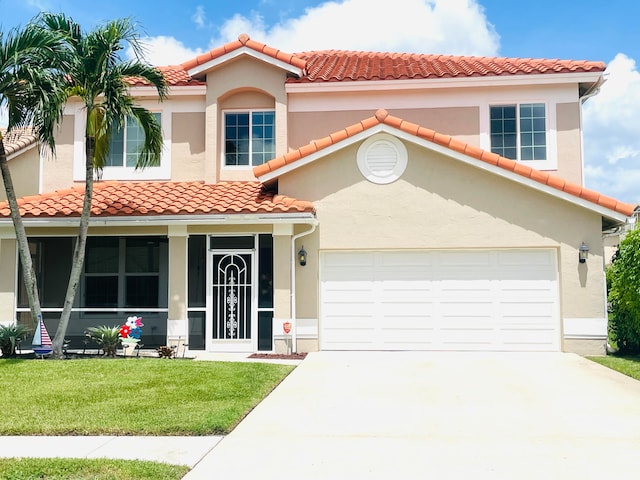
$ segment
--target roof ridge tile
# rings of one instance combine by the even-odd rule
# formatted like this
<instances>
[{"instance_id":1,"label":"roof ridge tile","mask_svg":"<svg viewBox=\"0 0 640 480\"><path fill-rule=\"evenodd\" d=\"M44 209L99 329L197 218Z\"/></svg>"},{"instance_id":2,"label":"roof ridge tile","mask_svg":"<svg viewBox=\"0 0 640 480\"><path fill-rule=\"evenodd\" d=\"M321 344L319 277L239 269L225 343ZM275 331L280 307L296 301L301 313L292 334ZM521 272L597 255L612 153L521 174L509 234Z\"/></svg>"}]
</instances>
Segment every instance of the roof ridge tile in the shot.
<instances>
[{"instance_id":1,"label":"roof ridge tile","mask_svg":"<svg viewBox=\"0 0 640 480\"><path fill-rule=\"evenodd\" d=\"M249 35L245 33L241 33L236 40L228 42L221 46L212 49L180 64L180 66L186 71L207 63L241 48L248 48L282 62L287 63L299 69L304 71L308 62L294 54L289 54L260 42L251 39Z\"/></svg>"}]
</instances>

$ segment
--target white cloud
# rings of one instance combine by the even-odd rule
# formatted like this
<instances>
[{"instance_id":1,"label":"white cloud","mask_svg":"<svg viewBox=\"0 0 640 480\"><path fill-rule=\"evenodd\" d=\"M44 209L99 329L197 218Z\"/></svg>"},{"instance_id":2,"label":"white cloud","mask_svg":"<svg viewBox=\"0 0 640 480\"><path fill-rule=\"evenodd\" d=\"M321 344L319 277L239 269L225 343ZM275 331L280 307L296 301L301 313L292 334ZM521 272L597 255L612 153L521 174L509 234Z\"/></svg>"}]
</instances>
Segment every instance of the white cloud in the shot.
<instances>
[{"instance_id":1,"label":"white cloud","mask_svg":"<svg viewBox=\"0 0 640 480\"><path fill-rule=\"evenodd\" d=\"M606 72L607 82L602 86L599 94L585 102L584 111L585 183L588 187L631 203L640 203L640 124L638 117L640 102L640 75L635 60L620 53L609 63Z\"/></svg>"},{"instance_id":2,"label":"white cloud","mask_svg":"<svg viewBox=\"0 0 640 480\"><path fill-rule=\"evenodd\" d=\"M300 18L286 19L268 29L260 16L254 13L248 18L238 14L224 22L220 29L218 38L212 39L212 44L217 45L236 39L240 33L247 33L256 40L274 46L288 52L295 52L314 49L339 49L486 55L496 55L499 45L499 37L485 16L482 7L474 0L404 0L395 2L390 9L388 0L345 0L325 2L316 7L308 8Z\"/></svg>"},{"instance_id":3,"label":"white cloud","mask_svg":"<svg viewBox=\"0 0 640 480\"><path fill-rule=\"evenodd\" d=\"M194 14L191 18L191 20L195 23L198 28L204 28L205 26L206 18L206 14L203 6L202 5L198 5Z\"/></svg>"},{"instance_id":4,"label":"white cloud","mask_svg":"<svg viewBox=\"0 0 640 480\"><path fill-rule=\"evenodd\" d=\"M152 65L156 65L160 66L180 64L202 53L203 49L191 49L187 47L181 42L172 37L164 36L158 36L154 37L145 37L141 39L145 50L145 60ZM126 53L128 58L133 58L133 50L129 48Z\"/></svg>"}]
</instances>

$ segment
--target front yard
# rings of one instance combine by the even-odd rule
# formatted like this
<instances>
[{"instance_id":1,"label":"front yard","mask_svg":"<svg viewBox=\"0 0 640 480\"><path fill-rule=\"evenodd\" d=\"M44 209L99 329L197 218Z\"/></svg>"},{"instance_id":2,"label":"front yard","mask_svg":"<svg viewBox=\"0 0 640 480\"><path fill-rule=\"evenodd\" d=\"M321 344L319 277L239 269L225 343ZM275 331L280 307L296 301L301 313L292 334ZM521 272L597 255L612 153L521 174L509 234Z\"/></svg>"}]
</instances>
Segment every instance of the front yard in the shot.
<instances>
[{"instance_id":1,"label":"front yard","mask_svg":"<svg viewBox=\"0 0 640 480\"><path fill-rule=\"evenodd\" d=\"M41 360L0 359L0 403L2 407L0 435L206 435L227 433L292 370L291 366L262 363L202 362L186 360L165 360L154 358L107 359L101 358L63 361Z\"/></svg>"}]
</instances>

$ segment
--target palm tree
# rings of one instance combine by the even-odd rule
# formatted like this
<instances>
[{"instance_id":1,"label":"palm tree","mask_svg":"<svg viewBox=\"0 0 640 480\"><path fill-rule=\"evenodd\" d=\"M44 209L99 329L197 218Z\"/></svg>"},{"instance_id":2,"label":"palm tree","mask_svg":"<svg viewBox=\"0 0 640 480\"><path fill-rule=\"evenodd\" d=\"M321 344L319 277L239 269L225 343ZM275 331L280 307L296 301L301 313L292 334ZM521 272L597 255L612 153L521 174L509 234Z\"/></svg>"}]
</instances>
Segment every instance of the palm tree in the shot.
<instances>
[{"instance_id":1,"label":"palm tree","mask_svg":"<svg viewBox=\"0 0 640 480\"><path fill-rule=\"evenodd\" d=\"M144 131L145 137L136 165L136 169L159 164L162 145L161 127L149 110L135 105L134 99L129 93L128 79L133 77L141 79L156 89L160 100L165 98L167 90L165 79L159 70L144 63L142 46L134 25L129 19L113 20L89 32L83 32L79 25L63 14L42 14L38 23L47 30L59 36L67 50L60 58L60 69L64 74L66 84L64 90L66 97L77 97L83 102L86 115L85 136L85 192L77 239L72 259L72 267L60 321L53 343L53 356L63 358L62 345L67 330L72 307L83 267L93 190L94 174L99 174L106 162L111 134L123 127L126 121L136 121ZM121 56L126 46L130 46L135 55L136 60L124 60Z\"/></svg>"},{"instance_id":2,"label":"palm tree","mask_svg":"<svg viewBox=\"0 0 640 480\"><path fill-rule=\"evenodd\" d=\"M59 78L53 66L61 47L59 40L54 34L30 23L24 30L14 29L5 35L0 31L0 106L5 106L8 111L8 133L21 128L29 126L39 142L40 148L55 152L54 127L62 115L62 105L57 87ZM25 228L20 214L6 153L2 132L0 132L0 168L16 236L31 316L35 324L41 313L39 295Z\"/></svg>"}]
</instances>

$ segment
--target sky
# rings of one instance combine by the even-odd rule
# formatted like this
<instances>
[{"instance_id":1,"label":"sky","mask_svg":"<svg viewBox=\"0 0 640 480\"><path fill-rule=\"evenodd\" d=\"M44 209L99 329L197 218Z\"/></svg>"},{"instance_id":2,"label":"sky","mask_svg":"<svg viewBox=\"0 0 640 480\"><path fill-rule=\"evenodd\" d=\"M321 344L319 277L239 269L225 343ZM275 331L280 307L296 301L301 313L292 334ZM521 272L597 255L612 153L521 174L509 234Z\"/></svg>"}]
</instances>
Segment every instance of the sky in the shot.
<instances>
[{"instance_id":1,"label":"sky","mask_svg":"<svg viewBox=\"0 0 640 480\"><path fill-rule=\"evenodd\" d=\"M178 64L212 48L237 38L240 33L248 33L251 38L289 53L315 49L363 50L536 58L553 58L602 61L607 64L606 81L598 95L589 99L583 108L586 186L626 202L640 204L640 77L637 62L640 58L640 2L632 0L538 0L531 2L512 0L236 0L231 2L194 0L150 1L110 0L106 3L64 0L0 0L0 30L4 31L23 25L40 11L63 12L88 29L113 18L131 17L137 24L147 46L147 60L154 65Z\"/></svg>"}]
</instances>

